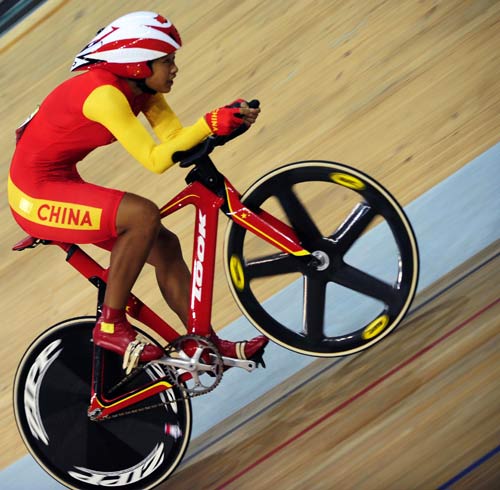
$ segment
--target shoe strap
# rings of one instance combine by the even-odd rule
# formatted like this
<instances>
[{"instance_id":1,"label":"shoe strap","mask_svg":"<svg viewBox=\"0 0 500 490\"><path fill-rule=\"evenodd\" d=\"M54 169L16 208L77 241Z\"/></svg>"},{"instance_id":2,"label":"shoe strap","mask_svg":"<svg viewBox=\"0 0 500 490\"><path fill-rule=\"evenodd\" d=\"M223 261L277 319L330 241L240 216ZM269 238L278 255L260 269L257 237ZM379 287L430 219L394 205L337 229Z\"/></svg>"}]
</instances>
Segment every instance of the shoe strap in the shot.
<instances>
[{"instance_id":1,"label":"shoe strap","mask_svg":"<svg viewBox=\"0 0 500 490\"><path fill-rule=\"evenodd\" d=\"M238 342L235 342L235 346L236 354L237 358L243 360L247 360L246 354L245 353L245 349L247 342L248 341L242 341Z\"/></svg>"}]
</instances>

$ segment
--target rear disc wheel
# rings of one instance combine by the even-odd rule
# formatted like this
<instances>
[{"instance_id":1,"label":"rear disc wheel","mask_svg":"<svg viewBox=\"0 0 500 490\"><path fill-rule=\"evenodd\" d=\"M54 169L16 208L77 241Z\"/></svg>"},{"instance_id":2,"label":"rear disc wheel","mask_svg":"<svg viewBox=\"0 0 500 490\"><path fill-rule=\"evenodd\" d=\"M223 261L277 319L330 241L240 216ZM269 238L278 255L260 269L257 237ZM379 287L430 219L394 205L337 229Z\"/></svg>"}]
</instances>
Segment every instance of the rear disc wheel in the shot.
<instances>
[{"instance_id":1,"label":"rear disc wheel","mask_svg":"<svg viewBox=\"0 0 500 490\"><path fill-rule=\"evenodd\" d=\"M186 451L191 431L191 407L189 399L184 399L181 390L175 387L144 401L142 405L169 402L157 408L102 421L91 421L87 414L91 388L93 344L91 340L95 319L85 317L65 321L48 329L29 347L19 366L14 383L14 408L17 425L28 450L45 471L65 486L75 489L95 489L103 486L136 490L150 489L162 482L172 473ZM122 357L111 352L103 351L105 386L112 387L125 375L121 367ZM120 387L120 394L167 375L159 366L150 366L126 385Z\"/></svg>"}]
</instances>

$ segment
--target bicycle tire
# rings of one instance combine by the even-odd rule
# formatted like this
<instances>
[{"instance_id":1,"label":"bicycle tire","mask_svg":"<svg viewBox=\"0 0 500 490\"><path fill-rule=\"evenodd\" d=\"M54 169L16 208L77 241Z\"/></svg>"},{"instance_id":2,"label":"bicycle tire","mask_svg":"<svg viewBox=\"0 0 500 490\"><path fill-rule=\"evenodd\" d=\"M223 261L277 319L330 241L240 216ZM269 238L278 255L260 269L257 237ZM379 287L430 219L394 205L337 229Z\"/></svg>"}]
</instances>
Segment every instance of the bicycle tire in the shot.
<instances>
[{"instance_id":1,"label":"bicycle tire","mask_svg":"<svg viewBox=\"0 0 500 490\"><path fill-rule=\"evenodd\" d=\"M187 399L150 410L98 422L91 421L86 414L89 403L93 345L91 341L95 318L79 317L56 324L41 334L27 350L19 365L14 381L14 409L17 426L27 448L39 465L56 480L69 488L83 490L112 486L134 490L151 489L166 480L180 462L187 448L191 432L191 403ZM114 376L122 377L120 356L106 351L106 377L111 384ZM162 395L172 400L183 398L180 389L175 387L144 402L159 402ZM161 376L156 365L153 370L139 374L135 382L142 383Z\"/></svg>"},{"instance_id":2,"label":"bicycle tire","mask_svg":"<svg viewBox=\"0 0 500 490\"><path fill-rule=\"evenodd\" d=\"M384 338L400 324L409 309L417 289L419 269L419 253L414 231L403 209L386 188L365 173L341 163L324 161L301 161L280 167L259 178L241 197L243 204L254 212L264 211L283 220L292 227L303 247L314 254L314 260L276 251L234 221L229 222L226 232L224 248L225 271L230 291L243 314L261 332L279 345L298 353L319 357L332 357L352 354L369 348ZM328 218L344 208L351 213L335 228L324 231L330 224ZM345 304L334 304L335 297L345 299ZM375 253L384 259L369 263ZM267 285L271 280L280 285L273 288ZM372 243L376 237L377 247Z\"/></svg>"}]
</instances>

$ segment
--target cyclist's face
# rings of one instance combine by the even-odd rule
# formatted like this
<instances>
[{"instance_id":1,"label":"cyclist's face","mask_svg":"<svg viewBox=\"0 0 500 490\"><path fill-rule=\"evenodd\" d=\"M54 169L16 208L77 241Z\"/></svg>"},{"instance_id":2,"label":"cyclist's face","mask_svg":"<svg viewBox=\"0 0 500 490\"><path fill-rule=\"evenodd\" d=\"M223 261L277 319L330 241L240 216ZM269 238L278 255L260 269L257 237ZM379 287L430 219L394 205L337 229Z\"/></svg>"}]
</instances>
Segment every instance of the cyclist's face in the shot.
<instances>
[{"instance_id":1,"label":"cyclist's face","mask_svg":"<svg viewBox=\"0 0 500 490\"><path fill-rule=\"evenodd\" d=\"M153 73L150 77L146 78L146 84L151 89L161 93L168 93L172 89L173 81L178 71L177 65L175 63L175 53L171 53L152 62L152 69Z\"/></svg>"}]
</instances>

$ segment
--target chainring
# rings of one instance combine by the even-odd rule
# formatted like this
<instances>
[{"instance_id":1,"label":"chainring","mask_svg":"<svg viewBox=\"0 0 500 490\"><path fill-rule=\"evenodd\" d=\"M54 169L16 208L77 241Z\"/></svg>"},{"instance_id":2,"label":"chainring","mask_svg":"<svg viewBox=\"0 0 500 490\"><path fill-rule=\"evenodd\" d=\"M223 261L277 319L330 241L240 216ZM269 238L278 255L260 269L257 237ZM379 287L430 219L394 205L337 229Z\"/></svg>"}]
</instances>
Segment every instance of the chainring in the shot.
<instances>
[{"instance_id":1,"label":"chainring","mask_svg":"<svg viewBox=\"0 0 500 490\"><path fill-rule=\"evenodd\" d=\"M217 387L222 378L224 370L224 366L222 358L216 346L208 338L197 335L184 335L177 338L167 346L167 355L171 357L178 357L185 360L189 360L195 367L194 371L190 371L183 369L164 365L169 381L179 387L186 396L193 397L202 395L212 391ZM186 379L187 375L191 375L191 379Z\"/></svg>"}]
</instances>

